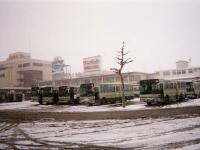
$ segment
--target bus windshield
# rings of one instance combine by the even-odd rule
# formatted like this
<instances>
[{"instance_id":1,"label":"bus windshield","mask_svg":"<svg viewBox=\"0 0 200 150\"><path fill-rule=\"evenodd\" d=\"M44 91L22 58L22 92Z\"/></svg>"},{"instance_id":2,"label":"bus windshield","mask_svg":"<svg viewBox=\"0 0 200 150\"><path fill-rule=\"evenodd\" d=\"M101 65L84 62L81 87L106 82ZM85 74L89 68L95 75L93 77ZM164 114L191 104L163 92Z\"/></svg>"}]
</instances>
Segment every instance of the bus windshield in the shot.
<instances>
[{"instance_id":1,"label":"bus windshield","mask_svg":"<svg viewBox=\"0 0 200 150\"><path fill-rule=\"evenodd\" d=\"M187 92L193 92L194 91L193 84L192 82L187 82L186 84L186 88Z\"/></svg>"},{"instance_id":2,"label":"bus windshield","mask_svg":"<svg viewBox=\"0 0 200 150\"><path fill-rule=\"evenodd\" d=\"M69 95L69 88L66 86L62 86L60 87L59 88L59 96L65 96Z\"/></svg>"},{"instance_id":3,"label":"bus windshield","mask_svg":"<svg viewBox=\"0 0 200 150\"><path fill-rule=\"evenodd\" d=\"M80 87L80 96L89 96L94 95L94 84L90 83L86 84L81 84Z\"/></svg>"},{"instance_id":4,"label":"bus windshield","mask_svg":"<svg viewBox=\"0 0 200 150\"><path fill-rule=\"evenodd\" d=\"M41 89L42 91L43 96L51 96L52 94L52 87L45 87Z\"/></svg>"},{"instance_id":5,"label":"bus windshield","mask_svg":"<svg viewBox=\"0 0 200 150\"><path fill-rule=\"evenodd\" d=\"M31 90L31 96L37 96L38 94L38 92L39 88L37 87L32 87Z\"/></svg>"},{"instance_id":6,"label":"bus windshield","mask_svg":"<svg viewBox=\"0 0 200 150\"><path fill-rule=\"evenodd\" d=\"M161 90L161 85L160 85L158 80L144 80L140 82L140 93L143 94L160 94L162 89Z\"/></svg>"}]
</instances>

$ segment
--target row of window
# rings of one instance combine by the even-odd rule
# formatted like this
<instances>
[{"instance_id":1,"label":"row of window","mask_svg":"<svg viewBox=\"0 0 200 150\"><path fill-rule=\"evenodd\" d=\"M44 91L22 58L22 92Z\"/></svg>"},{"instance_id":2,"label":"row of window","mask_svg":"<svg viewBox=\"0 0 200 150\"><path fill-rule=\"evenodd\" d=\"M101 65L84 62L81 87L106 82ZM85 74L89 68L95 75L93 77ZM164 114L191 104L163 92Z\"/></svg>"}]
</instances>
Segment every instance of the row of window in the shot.
<instances>
[{"instance_id":1,"label":"row of window","mask_svg":"<svg viewBox=\"0 0 200 150\"><path fill-rule=\"evenodd\" d=\"M175 70L171 72L169 71L164 71L163 74L165 76L171 75L175 75L186 74L188 70L188 73L192 73L195 72L200 71L200 68L193 68L195 69L181 70Z\"/></svg>"},{"instance_id":2,"label":"row of window","mask_svg":"<svg viewBox=\"0 0 200 150\"><path fill-rule=\"evenodd\" d=\"M178 89L185 88L186 87L186 83L184 82L180 82L178 83L169 83L165 84L165 89L173 89L180 88Z\"/></svg>"},{"instance_id":3,"label":"row of window","mask_svg":"<svg viewBox=\"0 0 200 150\"><path fill-rule=\"evenodd\" d=\"M25 67L29 67L31 64L29 63L25 63L23 64L19 64L18 67L20 68ZM32 62L32 66L36 66L41 67L44 65L41 63L33 63Z\"/></svg>"},{"instance_id":4,"label":"row of window","mask_svg":"<svg viewBox=\"0 0 200 150\"><path fill-rule=\"evenodd\" d=\"M2 67L4 66L0 67L0 71L6 70L8 68L6 67Z\"/></svg>"},{"instance_id":5,"label":"row of window","mask_svg":"<svg viewBox=\"0 0 200 150\"><path fill-rule=\"evenodd\" d=\"M118 85L101 85L100 89L101 87L101 90L102 93L113 92L120 92L120 86ZM124 90L127 91L133 91L133 86L131 85L124 85Z\"/></svg>"}]
</instances>

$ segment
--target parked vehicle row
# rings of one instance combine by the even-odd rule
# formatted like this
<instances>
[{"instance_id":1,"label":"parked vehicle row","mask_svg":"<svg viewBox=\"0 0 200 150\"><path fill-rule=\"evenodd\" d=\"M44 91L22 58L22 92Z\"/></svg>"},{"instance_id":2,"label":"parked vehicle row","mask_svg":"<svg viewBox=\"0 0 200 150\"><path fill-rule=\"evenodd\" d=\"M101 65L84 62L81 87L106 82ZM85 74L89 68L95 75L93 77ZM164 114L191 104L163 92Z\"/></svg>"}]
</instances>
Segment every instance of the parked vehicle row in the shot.
<instances>
[{"instance_id":1,"label":"parked vehicle row","mask_svg":"<svg viewBox=\"0 0 200 150\"><path fill-rule=\"evenodd\" d=\"M39 100L37 101L41 104L77 104L96 105L100 105L104 104L121 102L121 88L120 84L100 84L89 83L85 84L81 84L79 87L75 86L62 86L58 87L52 86L36 87L32 87L32 95L31 99L34 101ZM125 94L126 100L133 99L134 96L138 96L139 90L139 86L129 84L125 84L124 88L125 90Z\"/></svg>"},{"instance_id":2,"label":"parked vehicle row","mask_svg":"<svg viewBox=\"0 0 200 150\"><path fill-rule=\"evenodd\" d=\"M32 94L31 99L34 101L38 101L40 105L41 104L78 104L79 102L79 88L77 87L59 86L61 87L48 86L44 86L42 87L32 87Z\"/></svg>"},{"instance_id":3,"label":"parked vehicle row","mask_svg":"<svg viewBox=\"0 0 200 150\"><path fill-rule=\"evenodd\" d=\"M95 105L112 104L121 102L121 84L115 83L111 84L111 83L98 84L90 83L86 83L79 86L61 86L57 87L53 86L33 87L31 91L32 95L31 99L36 102L36 100L41 104L78 104ZM125 99L128 100L132 99L137 96L139 96L141 101L145 102L149 105L156 104L167 104L184 100L189 99L200 97L200 81L186 81L174 80L152 79L146 80L141 80L139 85L125 84L124 89Z\"/></svg>"},{"instance_id":4,"label":"parked vehicle row","mask_svg":"<svg viewBox=\"0 0 200 150\"><path fill-rule=\"evenodd\" d=\"M147 80L141 80L140 83L140 100L147 103L148 105L157 104L167 104L173 102L177 102L186 99L195 98L200 97L200 82L198 81L188 81L170 80L154 79L151 79Z\"/></svg>"},{"instance_id":5,"label":"parked vehicle row","mask_svg":"<svg viewBox=\"0 0 200 150\"><path fill-rule=\"evenodd\" d=\"M25 87L1 87L0 90L0 102L19 102L25 100L30 100L31 94L31 88Z\"/></svg>"}]
</instances>

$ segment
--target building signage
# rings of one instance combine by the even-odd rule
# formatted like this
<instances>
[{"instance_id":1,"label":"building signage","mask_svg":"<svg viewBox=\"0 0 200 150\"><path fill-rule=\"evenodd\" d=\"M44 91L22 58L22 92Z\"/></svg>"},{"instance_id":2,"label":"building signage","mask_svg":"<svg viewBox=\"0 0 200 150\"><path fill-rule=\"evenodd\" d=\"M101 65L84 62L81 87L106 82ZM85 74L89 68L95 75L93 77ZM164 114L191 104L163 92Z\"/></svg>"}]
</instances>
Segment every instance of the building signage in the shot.
<instances>
[{"instance_id":1,"label":"building signage","mask_svg":"<svg viewBox=\"0 0 200 150\"><path fill-rule=\"evenodd\" d=\"M85 58L83 60L84 72L88 72L99 71L101 70L101 56L93 56L95 57L91 57Z\"/></svg>"}]
</instances>

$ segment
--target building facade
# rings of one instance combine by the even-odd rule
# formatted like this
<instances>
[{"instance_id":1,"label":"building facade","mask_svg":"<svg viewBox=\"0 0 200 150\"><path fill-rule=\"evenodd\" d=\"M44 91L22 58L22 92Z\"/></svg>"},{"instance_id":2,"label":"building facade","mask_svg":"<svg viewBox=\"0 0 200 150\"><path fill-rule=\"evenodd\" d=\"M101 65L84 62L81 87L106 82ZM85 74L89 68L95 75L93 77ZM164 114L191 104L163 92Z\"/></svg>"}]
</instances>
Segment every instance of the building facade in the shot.
<instances>
[{"instance_id":1,"label":"building facade","mask_svg":"<svg viewBox=\"0 0 200 150\"><path fill-rule=\"evenodd\" d=\"M70 86L78 86L83 83L93 83L97 84L104 83L120 83L120 79L119 75L113 72L112 73L102 74L96 75L84 76L68 79L52 81L47 81L41 82L40 81L39 86L53 85L54 86L61 86L65 85ZM124 83L135 84L135 85L139 84L139 81L142 80L147 79L148 74L147 73L135 72L126 72L128 73L123 73L124 79Z\"/></svg>"},{"instance_id":2,"label":"building facade","mask_svg":"<svg viewBox=\"0 0 200 150\"><path fill-rule=\"evenodd\" d=\"M176 69L172 69L157 71L155 73L151 74L148 75L148 78L156 78L160 79L175 80L199 80L200 78L200 67L192 67L190 63L192 62L188 61L185 61L181 60L176 62Z\"/></svg>"},{"instance_id":3,"label":"building facade","mask_svg":"<svg viewBox=\"0 0 200 150\"><path fill-rule=\"evenodd\" d=\"M10 54L6 60L0 62L0 87L29 87L37 85L39 82L47 80L52 80L52 65L50 61L39 60L37 59L32 59L30 54L28 53L21 52L18 52Z\"/></svg>"},{"instance_id":4,"label":"building facade","mask_svg":"<svg viewBox=\"0 0 200 150\"><path fill-rule=\"evenodd\" d=\"M157 79L176 80L199 80L200 78L200 67L191 67L190 62L181 60L176 62L176 69L172 69L157 71L154 73L134 72L129 72L123 73L124 78L124 82L126 83L138 85L140 80L151 79ZM86 72L81 73L80 72L78 76L75 76L70 79L57 80L44 82L40 82L40 86L50 85L57 86L67 85L70 86L78 86L83 83L94 83L98 84L103 83L120 83L120 79L119 75L111 71L107 71L101 70L97 72L96 71L89 73L84 73Z\"/></svg>"},{"instance_id":5,"label":"building facade","mask_svg":"<svg viewBox=\"0 0 200 150\"><path fill-rule=\"evenodd\" d=\"M66 65L64 61L61 57L55 57L52 63L52 76L53 80L59 80L69 78L71 78L71 65Z\"/></svg>"}]
</instances>

